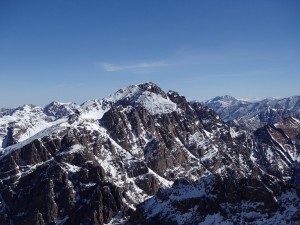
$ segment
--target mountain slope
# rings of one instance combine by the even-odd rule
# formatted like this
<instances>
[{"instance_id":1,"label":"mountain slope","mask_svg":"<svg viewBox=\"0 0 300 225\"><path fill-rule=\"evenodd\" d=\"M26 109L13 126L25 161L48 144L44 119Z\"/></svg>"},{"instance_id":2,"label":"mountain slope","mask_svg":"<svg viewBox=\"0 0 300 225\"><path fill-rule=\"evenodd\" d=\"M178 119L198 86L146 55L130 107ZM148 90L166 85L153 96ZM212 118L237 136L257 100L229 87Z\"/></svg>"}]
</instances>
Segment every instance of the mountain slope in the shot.
<instances>
[{"instance_id":1,"label":"mountain slope","mask_svg":"<svg viewBox=\"0 0 300 225\"><path fill-rule=\"evenodd\" d=\"M272 224L276 225L291 224L299 224L300 208L300 202L299 193L290 185L273 180L273 184L277 189L266 186L262 180L253 178L246 178L238 179L230 177L226 178L214 175L201 178L196 182L191 183L185 182L176 183L172 188L160 190L155 197L148 199L142 204L137 207L137 211L132 216L127 224L133 224L137 225L148 224L164 224L168 225L175 224L180 225L205 224L220 224L224 225L237 224L247 224L252 225L261 224L265 225Z\"/></svg>"},{"instance_id":2,"label":"mountain slope","mask_svg":"<svg viewBox=\"0 0 300 225\"><path fill-rule=\"evenodd\" d=\"M32 105L24 105L15 109L2 109L0 116L0 151L4 148L17 143L25 140L43 130L57 123L61 119L73 113L80 107L73 103L66 103L52 102L44 108L39 107Z\"/></svg>"},{"instance_id":3,"label":"mountain slope","mask_svg":"<svg viewBox=\"0 0 300 225\"><path fill-rule=\"evenodd\" d=\"M294 118L290 117L281 122L273 125L268 125L255 131L254 133L256 140L257 146L261 154L260 161L264 168L268 173L281 178L283 180L289 180L295 171L294 171L300 161L300 121Z\"/></svg>"},{"instance_id":4,"label":"mountain slope","mask_svg":"<svg viewBox=\"0 0 300 225\"><path fill-rule=\"evenodd\" d=\"M128 224L244 224L276 224L280 225L285 224L300 224L300 218L300 125L300 121L290 117L281 122L274 125L269 125L255 131L253 137L256 141L256 145L252 152L256 157L250 156L251 160L259 165L262 174L258 176L252 170L248 176L240 177L233 175L226 176L215 174L204 176L196 182L189 182L185 180L176 181L171 188L161 190L153 197L138 206L136 211L129 220Z\"/></svg>"}]
</instances>

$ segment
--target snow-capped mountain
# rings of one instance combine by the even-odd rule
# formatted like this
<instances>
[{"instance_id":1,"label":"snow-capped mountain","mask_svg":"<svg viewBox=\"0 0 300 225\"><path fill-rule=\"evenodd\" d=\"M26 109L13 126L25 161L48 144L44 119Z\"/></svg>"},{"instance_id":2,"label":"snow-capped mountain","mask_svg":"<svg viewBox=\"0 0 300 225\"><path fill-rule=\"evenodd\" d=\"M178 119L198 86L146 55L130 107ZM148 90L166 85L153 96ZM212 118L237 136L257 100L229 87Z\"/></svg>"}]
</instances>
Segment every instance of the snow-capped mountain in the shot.
<instances>
[{"instance_id":1,"label":"snow-capped mountain","mask_svg":"<svg viewBox=\"0 0 300 225\"><path fill-rule=\"evenodd\" d=\"M220 115L223 120L227 121L231 121L235 124L240 126L245 129L251 130L253 131L262 126L279 122L288 117L292 116L296 118L300 118L300 96L295 96L287 98L280 99L270 98L259 101L251 102L237 99L233 97L229 96L219 96L204 102L203 104L210 108L214 110Z\"/></svg>"},{"instance_id":2,"label":"snow-capped mountain","mask_svg":"<svg viewBox=\"0 0 300 225\"><path fill-rule=\"evenodd\" d=\"M52 102L44 108L32 105L24 105L20 107L13 109L2 109L0 115L0 151L4 148L17 143L25 140L43 130L57 123L62 118L71 114L76 110L81 108L74 103L66 103Z\"/></svg>"},{"instance_id":3,"label":"snow-capped mountain","mask_svg":"<svg viewBox=\"0 0 300 225\"><path fill-rule=\"evenodd\" d=\"M43 112L49 117L53 120L58 119L63 117L68 116L73 113L77 110L80 110L80 106L75 103L63 103L55 101L51 102L51 103L44 107Z\"/></svg>"},{"instance_id":4,"label":"snow-capped mountain","mask_svg":"<svg viewBox=\"0 0 300 225\"><path fill-rule=\"evenodd\" d=\"M191 103L174 91L165 92L155 84L150 82L123 88L106 98L99 100L90 100L79 106L72 103L65 104L54 102L43 108L32 106L25 106L20 109L1 111L2 143L3 147L0 154L0 224L118 224L122 223L139 224L158 224L159 220L165 224L189 224L185 222L192 216L196 224L211 224L204 221L219 221L224 224L230 223L229 218L238 218L242 215L243 221L257 221L264 217L266 223L281 220L281 225L299 219L299 190L297 189L300 178L299 159L299 121L293 118L252 133L227 124L212 110L197 102ZM276 204L275 209L269 202Z\"/></svg>"}]
</instances>

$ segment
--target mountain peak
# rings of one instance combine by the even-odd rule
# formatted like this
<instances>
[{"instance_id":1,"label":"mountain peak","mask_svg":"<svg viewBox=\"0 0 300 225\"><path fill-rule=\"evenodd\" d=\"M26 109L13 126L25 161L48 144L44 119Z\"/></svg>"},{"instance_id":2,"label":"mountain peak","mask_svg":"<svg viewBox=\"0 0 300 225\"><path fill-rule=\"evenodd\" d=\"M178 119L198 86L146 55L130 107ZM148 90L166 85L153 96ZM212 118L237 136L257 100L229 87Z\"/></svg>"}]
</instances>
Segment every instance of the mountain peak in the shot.
<instances>
[{"instance_id":1,"label":"mountain peak","mask_svg":"<svg viewBox=\"0 0 300 225\"><path fill-rule=\"evenodd\" d=\"M57 101L53 101L51 102L47 105L46 105L45 109L47 106L58 106L63 105L74 104L76 103L70 103L72 102L65 103Z\"/></svg>"},{"instance_id":2,"label":"mountain peak","mask_svg":"<svg viewBox=\"0 0 300 225\"><path fill-rule=\"evenodd\" d=\"M16 110L30 110L37 107L38 106L36 106L32 104L24 104L24 105L17 107Z\"/></svg>"},{"instance_id":3,"label":"mountain peak","mask_svg":"<svg viewBox=\"0 0 300 225\"><path fill-rule=\"evenodd\" d=\"M54 101L52 102L46 106L45 107L43 111L47 116L51 116L57 118L59 118L70 115L71 114L76 110L77 110L81 107L74 103L64 103L56 101Z\"/></svg>"},{"instance_id":4,"label":"mountain peak","mask_svg":"<svg viewBox=\"0 0 300 225\"><path fill-rule=\"evenodd\" d=\"M146 91L148 91L158 94L162 94L160 95L164 94L165 96L165 94L159 86L152 82L147 82L139 84L137 86L142 89Z\"/></svg>"},{"instance_id":5,"label":"mountain peak","mask_svg":"<svg viewBox=\"0 0 300 225\"><path fill-rule=\"evenodd\" d=\"M211 106L226 107L227 107L231 105L237 103L235 102L239 102L240 101L235 98L229 95L226 95L222 96L218 96L212 99L205 101L204 104L211 108L215 108Z\"/></svg>"},{"instance_id":6,"label":"mountain peak","mask_svg":"<svg viewBox=\"0 0 300 225\"><path fill-rule=\"evenodd\" d=\"M123 99L130 98L134 96L139 95L145 92L151 92L158 95L162 96L163 98L167 98L167 97L164 91L157 85L152 82L147 82L138 84L134 85L131 85L118 90L117 92L113 94L110 97L106 98L114 101L118 101Z\"/></svg>"},{"instance_id":7,"label":"mountain peak","mask_svg":"<svg viewBox=\"0 0 300 225\"><path fill-rule=\"evenodd\" d=\"M227 100L228 101L237 100L237 99L229 95L224 95L222 96L218 96L213 99L216 100Z\"/></svg>"},{"instance_id":8,"label":"mountain peak","mask_svg":"<svg viewBox=\"0 0 300 225\"><path fill-rule=\"evenodd\" d=\"M159 86L154 83L150 81L149 82L145 82L137 84L137 86L140 86L138 87L149 89L153 87L157 87Z\"/></svg>"},{"instance_id":9,"label":"mountain peak","mask_svg":"<svg viewBox=\"0 0 300 225\"><path fill-rule=\"evenodd\" d=\"M126 87L119 90L115 93L104 100L108 101L115 105L120 105L127 106L125 105L137 106L141 106L147 109L151 114L168 113L177 109L176 104L168 99L167 95L160 87L155 84L151 82L143 83Z\"/></svg>"}]
</instances>

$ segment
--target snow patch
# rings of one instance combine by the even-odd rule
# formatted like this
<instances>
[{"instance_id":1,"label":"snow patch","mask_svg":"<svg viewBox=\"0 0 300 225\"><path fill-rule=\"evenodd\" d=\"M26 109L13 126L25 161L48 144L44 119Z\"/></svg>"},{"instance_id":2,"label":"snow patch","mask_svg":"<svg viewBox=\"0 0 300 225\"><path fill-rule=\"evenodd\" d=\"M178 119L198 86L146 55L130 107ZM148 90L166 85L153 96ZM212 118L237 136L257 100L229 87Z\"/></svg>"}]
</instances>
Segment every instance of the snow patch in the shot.
<instances>
[{"instance_id":1,"label":"snow patch","mask_svg":"<svg viewBox=\"0 0 300 225\"><path fill-rule=\"evenodd\" d=\"M76 153L81 152L85 149L84 148L82 145L76 144L72 146L67 149L59 154L60 155L68 154L72 154Z\"/></svg>"}]
</instances>

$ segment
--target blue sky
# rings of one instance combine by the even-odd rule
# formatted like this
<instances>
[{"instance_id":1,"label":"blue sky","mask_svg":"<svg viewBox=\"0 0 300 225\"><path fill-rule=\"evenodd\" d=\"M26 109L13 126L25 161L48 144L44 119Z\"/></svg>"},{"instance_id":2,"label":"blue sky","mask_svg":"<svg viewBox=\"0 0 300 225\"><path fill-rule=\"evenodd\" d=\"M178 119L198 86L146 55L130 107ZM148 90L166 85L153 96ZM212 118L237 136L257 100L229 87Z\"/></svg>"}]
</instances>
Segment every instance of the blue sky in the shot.
<instances>
[{"instance_id":1,"label":"blue sky","mask_svg":"<svg viewBox=\"0 0 300 225\"><path fill-rule=\"evenodd\" d=\"M35 0L1 0L0 5L0 107L14 107L27 103L43 106L54 100L66 102L70 101L81 103L88 99L102 98L127 85L148 81L154 81L166 91L170 89L175 90L193 100L205 100L215 96L228 94L240 98L284 97L299 94L300 76L300 1L296 0L225 0L192 0L188 1L176 0L138 0L122 1L112 0L108 1L100 0Z\"/></svg>"}]
</instances>

